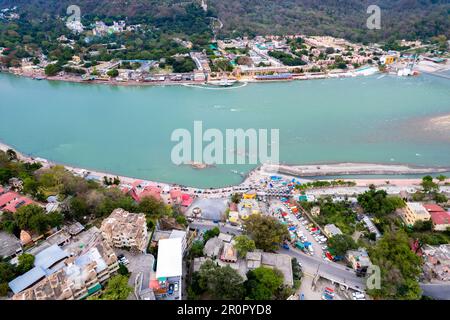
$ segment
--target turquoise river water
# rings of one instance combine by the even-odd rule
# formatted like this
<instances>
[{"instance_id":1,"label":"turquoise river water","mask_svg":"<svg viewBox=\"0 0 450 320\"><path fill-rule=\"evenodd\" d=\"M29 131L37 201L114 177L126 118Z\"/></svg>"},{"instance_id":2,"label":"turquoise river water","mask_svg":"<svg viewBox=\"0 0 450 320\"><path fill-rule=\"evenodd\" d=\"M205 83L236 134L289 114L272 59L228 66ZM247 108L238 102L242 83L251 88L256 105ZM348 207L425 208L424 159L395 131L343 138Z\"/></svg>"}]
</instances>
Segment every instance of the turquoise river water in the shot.
<instances>
[{"instance_id":1,"label":"turquoise river water","mask_svg":"<svg viewBox=\"0 0 450 320\"><path fill-rule=\"evenodd\" d=\"M450 80L425 75L412 78L370 76L353 78L254 84L228 89L208 89L199 87L165 86L122 87L33 80L0 73L0 140L26 154L46 158L56 162L128 176L201 187L216 187L240 183L242 177L231 170L247 173L254 165L222 165L202 170L173 164L170 157L175 143L170 140L172 131L178 128L185 128L192 131L194 120L202 120L204 128L233 129L237 128L280 129L280 158L283 163L297 164L350 161L450 166L450 134L421 130L422 119L450 114Z\"/></svg>"}]
</instances>

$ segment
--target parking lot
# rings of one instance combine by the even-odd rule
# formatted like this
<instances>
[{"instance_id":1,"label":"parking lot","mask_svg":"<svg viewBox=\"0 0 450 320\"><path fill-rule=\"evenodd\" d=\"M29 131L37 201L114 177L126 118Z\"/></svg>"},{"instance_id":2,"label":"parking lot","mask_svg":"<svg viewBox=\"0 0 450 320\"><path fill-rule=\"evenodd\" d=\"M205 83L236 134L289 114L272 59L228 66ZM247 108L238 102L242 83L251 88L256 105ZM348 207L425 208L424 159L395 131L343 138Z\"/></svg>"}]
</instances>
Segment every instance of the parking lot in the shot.
<instances>
[{"instance_id":1,"label":"parking lot","mask_svg":"<svg viewBox=\"0 0 450 320\"><path fill-rule=\"evenodd\" d=\"M347 300L348 298L346 294L340 289L339 285L334 285L329 281L325 279L319 279L313 286L313 279L310 275L305 275L302 279L302 283L299 290L299 294L300 299L307 300L325 300L323 297L326 291L332 290L332 300Z\"/></svg>"},{"instance_id":2,"label":"parking lot","mask_svg":"<svg viewBox=\"0 0 450 320\"><path fill-rule=\"evenodd\" d=\"M280 200L273 200L272 199L269 212L274 216L281 220L282 218L276 212L280 210L288 215L282 220L290 222L290 225L295 227L295 231L291 231L292 243L294 244L298 241L304 244L311 244L312 251L308 248L310 250L303 250L311 255L322 258L324 257L324 249L326 249L326 242L319 243L319 242L313 235L307 227L312 223L305 217L301 216L301 214L290 211L288 206Z\"/></svg>"},{"instance_id":3,"label":"parking lot","mask_svg":"<svg viewBox=\"0 0 450 320\"><path fill-rule=\"evenodd\" d=\"M133 254L126 250L120 249L114 249L117 256L123 255L128 261L126 266L130 273L130 277L128 283L131 287L135 288L135 280L139 273L142 273L142 285L139 291L148 288L150 283L150 277L153 272L153 267L155 260L153 256L154 255L141 253L139 254ZM137 300L133 290L128 299L131 300Z\"/></svg>"}]
</instances>

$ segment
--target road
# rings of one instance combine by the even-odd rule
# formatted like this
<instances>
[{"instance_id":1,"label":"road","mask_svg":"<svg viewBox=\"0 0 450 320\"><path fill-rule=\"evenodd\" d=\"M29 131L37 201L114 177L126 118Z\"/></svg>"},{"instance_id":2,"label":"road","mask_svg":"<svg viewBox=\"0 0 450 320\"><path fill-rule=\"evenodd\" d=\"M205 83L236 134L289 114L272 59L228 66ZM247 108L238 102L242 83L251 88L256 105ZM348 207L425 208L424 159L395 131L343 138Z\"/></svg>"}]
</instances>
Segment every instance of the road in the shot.
<instances>
[{"instance_id":1,"label":"road","mask_svg":"<svg viewBox=\"0 0 450 320\"><path fill-rule=\"evenodd\" d=\"M421 283L420 286L421 287L423 291L423 295L431 297L435 299L442 300L450 300L450 284L425 284Z\"/></svg>"},{"instance_id":2,"label":"road","mask_svg":"<svg viewBox=\"0 0 450 320\"><path fill-rule=\"evenodd\" d=\"M357 277L354 271L351 269L333 262L316 257L308 255L292 247L290 250L282 249L278 250L278 253L283 253L296 258L302 265L303 272L314 276L317 272L320 276L332 281L337 282L355 290L365 290L366 286L364 278Z\"/></svg>"},{"instance_id":3,"label":"road","mask_svg":"<svg viewBox=\"0 0 450 320\"><path fill-rule=\"evenodd\" d=\"M365 290L365 280L356 276L355 272L351 269L331 261L322 259L323 258L308 255L295 248L291 247L291 250L281 249L277 252L290 255L291 257L295 257L298 261L302 263L302 268L305 273L308 273L313 276L318 272L320 276L347 286L355 290ZM209 230L219 226L220 231L228 234L239 235L243 232L237 227L222 223L217 224L210 221L199 221L197 220L189 224L190 229L205 230Z\"/></svg>"}]
</instances>

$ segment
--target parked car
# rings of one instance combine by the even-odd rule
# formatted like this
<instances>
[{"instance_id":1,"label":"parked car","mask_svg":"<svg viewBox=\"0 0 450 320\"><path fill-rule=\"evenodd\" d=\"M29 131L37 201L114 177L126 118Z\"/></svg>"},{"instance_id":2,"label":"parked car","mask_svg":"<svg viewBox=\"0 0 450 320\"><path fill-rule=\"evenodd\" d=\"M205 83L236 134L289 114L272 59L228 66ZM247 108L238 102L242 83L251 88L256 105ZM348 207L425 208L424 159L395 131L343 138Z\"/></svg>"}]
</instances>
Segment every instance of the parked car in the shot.
<instances>
[{"instance_id":1,"label":"parked car","mask_svg":"<svg viewBox=\"0 0 450 320\"><path fill-rule=\"evenodd\" d=\"M353 292L352 295L354 300L359 299L365 298L365 295L363 293L359 292Z\"/></svg>"},{"instance_id":2,"label":"parked car","mask_svg":"<svg viewBox=\"0 0 450 320\"><path fill-rule=\"evenodd\" d=\"M325 292L322 296L322 299L325 300L333 300L333 297L329 295L326 293Z\"/></svg>"},{"instance_id":3,"label":"parked car","mask_svg":"<svg viewBox=\"0 0 450 320\"><path fill-rule=\"evenodd\" d=\"M332 288L328 287L325 288L325 293L329 294L329 295L334 297L335 293L334 295L334 290Z\"/></svg>"},{"instance_id":4,"label":"parked car","mask_svg":"<svg viewBox=\"0 0 450 320\"><path fill-rule=\"evenodd\" d=\"M179 288L178 283L175 283L174 286L174 291L177 292Z\"/></svg>"},{"instance_id":5,"label":"parked car","mask_svg":"<svg viewBox=\"0 0 450 320\"><path fill-rule=\"evenodd\" d=\"M174 284L170 284L168 290L168 294L171 295L173 294L174 290Z\"/></svg>"}]
</instances>

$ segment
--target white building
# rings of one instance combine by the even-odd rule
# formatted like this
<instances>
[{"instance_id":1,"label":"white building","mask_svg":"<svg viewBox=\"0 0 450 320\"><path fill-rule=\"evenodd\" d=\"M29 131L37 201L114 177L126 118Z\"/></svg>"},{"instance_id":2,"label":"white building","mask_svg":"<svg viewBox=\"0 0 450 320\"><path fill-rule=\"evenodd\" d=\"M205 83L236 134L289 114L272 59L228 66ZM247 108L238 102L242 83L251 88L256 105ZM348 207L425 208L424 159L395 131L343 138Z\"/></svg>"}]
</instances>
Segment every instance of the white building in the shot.
<instances>
[{"instance_id":1,"label":"white building","mask_svg":"<svg viewBox=\"0 0 450 320\"><path fill-rule=\"evenodd\" d=\"M157 262L156 277L159 284L159 291L167 292L170 295L169 291L171 286L178 289L177 292L172 293L175 297L175 299L181 300L182 296L182 289L181 287L182 283L181 279L182 275L182 258L183 254L182 249L182 238L175 238L163 239L159 241Z\"/></svg>"}]
</instances>

